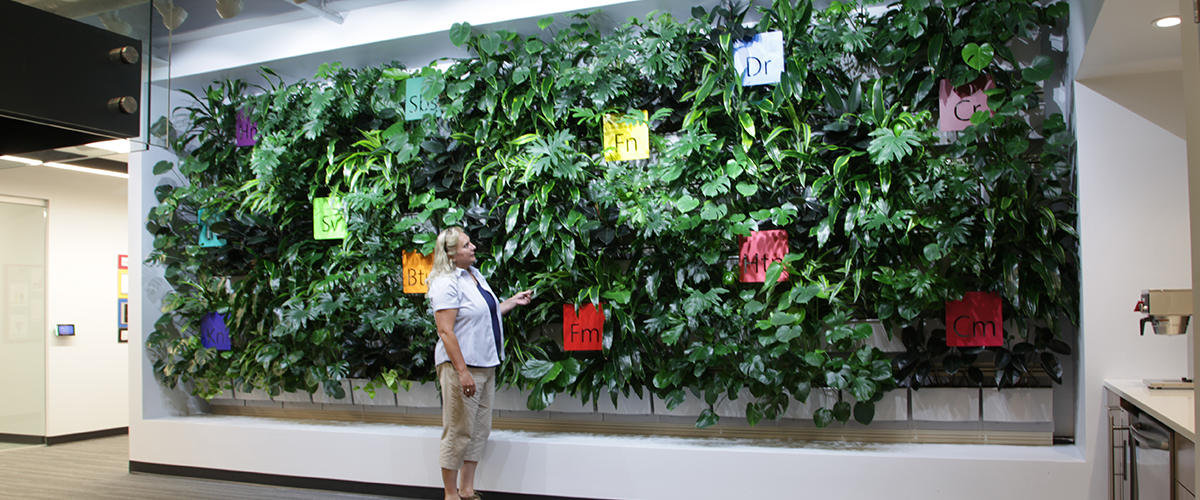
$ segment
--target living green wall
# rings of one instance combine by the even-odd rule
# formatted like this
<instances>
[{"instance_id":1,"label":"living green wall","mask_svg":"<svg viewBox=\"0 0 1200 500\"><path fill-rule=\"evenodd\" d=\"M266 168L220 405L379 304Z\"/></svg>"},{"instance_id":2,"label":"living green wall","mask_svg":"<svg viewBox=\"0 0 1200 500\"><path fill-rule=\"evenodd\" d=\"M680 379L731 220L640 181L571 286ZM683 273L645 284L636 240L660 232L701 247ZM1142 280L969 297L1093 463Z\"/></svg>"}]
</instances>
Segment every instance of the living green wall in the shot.
<instances>
[{"instance_id":1,"label":"living green wall","mask_svg":"<svg viewBox=\"0 0 1200 500\"><path fill-rule=\"evenodd\" d=\"M688 398L702 398L710 407L748 387L754 401L741 401L751 424L780 417L793 398L804 402L813 389L836 388L839 403L815 412L815 425L873 420L875 401L897 386L952 384L1014 386L1062 379L1060 325L1077 322L1079 291L1072 135L1060 115L1043 117L1042 86L1056 66L1046 55L1018 61L1010 48L1016 40L1031 41L1066 17L1065 2L1042 7L1028 1L906 0L875 18L850 3L815 12L807 1L775 0L754 28L744 27L745 6L696 7L688 20L655 13L601 30L594 14L542 20L536 33L490 32L457 23L448 36L475 56L410 72L398 63L358 69L323 64L315 79L287 85L266 68L267 88L234 81L214 83L188 109L191 127L171 137L182 159L154 168L186 178L184 187L160 186L146 226L156 239L150 262L163 266L174 289L148 342L160 381L209 397L226 388L340 393L342 378L364 378L392 387L434 378L432 351L437 338L424 296L403 294L402 251L431 251L437 229L462 224L480 249L478 265L502 296L532 288L535 302L508 314L502 382L530 390L529 409L543 409L558 396L590 401L648 389L673 407ZM968 291L992 291L1003 297L1004 347L948 348L939 322L946 304ZM787 61L781 84L743 87L731 59L731 41L770 31L783 31ZM983 111L963 133L937 133L938 79L966 85L987 74L996 81ZM738 237L771 228L788 232L789 255L768 268L766 284L737 280ZM606 315L601 352L563 352L559 331L563 304L601 303ZM601 131L605 117L649 126L652 145L649 160L606 162ZM313 199L340 195L348 208L346 238L313 240ZM225 313L234 349L221 352L203 348L196 333L204 313ZM423 95L441 105L441 114L409 122L404 117L407 79L423 76ZM907 352L893 357L865 345L872 318L901 333ZM257 146L234 147L235 116L240 110L258 123ZM211 226L227 245L199 247L198 211L218 215ZM702 428L720 420L710 409L697 419Z\"/></svg>"}]
</instances>

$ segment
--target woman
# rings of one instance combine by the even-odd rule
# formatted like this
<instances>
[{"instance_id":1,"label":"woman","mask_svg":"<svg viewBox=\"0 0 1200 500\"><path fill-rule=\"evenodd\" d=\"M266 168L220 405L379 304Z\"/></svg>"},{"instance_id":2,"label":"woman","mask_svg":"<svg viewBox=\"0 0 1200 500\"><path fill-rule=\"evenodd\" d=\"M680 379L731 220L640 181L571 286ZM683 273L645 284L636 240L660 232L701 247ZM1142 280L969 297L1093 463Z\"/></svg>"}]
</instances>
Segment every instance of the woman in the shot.
<instances>
[{"instance_id":1,"label":"woman","mask_svg":"<svg viewBox=\"0 0 1200 500\"><path fill-rule=\"evenodd\" d=\"M433 266L427 281L429 299L435 318L439 339L435 348L435 360L443 398L443 432L441 437L439 462L441 467L446 500L476 500L480 498L474 487L474 478L479 459L483 457L492 419L492 401L495 388L495 372L503 357L503 330L500 316L516 307L530 303L532 292L527 290L500 302L480 272L472 265L475 261L475 246L460 227L452 227L442 231L437 238ZM461 485L457 485L458 470L462 470Z\"/></svg>"}]
</instances>

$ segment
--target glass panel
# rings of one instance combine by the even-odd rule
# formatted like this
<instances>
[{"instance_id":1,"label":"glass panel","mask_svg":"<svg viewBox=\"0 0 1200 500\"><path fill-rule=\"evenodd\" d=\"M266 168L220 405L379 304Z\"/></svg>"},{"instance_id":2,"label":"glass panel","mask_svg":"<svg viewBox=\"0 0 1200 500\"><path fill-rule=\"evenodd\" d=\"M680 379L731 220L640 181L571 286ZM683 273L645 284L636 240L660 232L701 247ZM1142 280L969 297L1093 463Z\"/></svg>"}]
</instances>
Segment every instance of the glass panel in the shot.
<instances>
[{"instance_id":1,"label":"glass panel","mask_svg":"<svg viewBox=\"0 0 1200 500\"><path fill-rule=\"evenodd\" d=\"M0 380L5 381L0 388L0 434L45 436L45 419L46 338L49 333L46 323L46 207L12 203L0 201L0 282Z\"/></svg>"}]
</instances>

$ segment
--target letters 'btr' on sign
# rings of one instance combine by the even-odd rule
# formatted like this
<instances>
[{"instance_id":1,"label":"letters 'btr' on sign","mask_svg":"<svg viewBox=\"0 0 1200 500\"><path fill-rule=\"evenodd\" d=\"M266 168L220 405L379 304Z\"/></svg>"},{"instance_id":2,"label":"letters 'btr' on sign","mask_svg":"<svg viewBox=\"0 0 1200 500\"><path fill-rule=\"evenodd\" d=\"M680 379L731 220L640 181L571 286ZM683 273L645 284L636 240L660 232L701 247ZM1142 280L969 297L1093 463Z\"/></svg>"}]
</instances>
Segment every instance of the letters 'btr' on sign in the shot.
<instances>
[{"instance_id":1,"label":"letters 'btr' on sign","mask_svg":"<svg viewBox=\"0 0 1200 500\"><path fill-rule=\"evenodd\" d=\"M426 255L415 251L405 251L402 256L403 288L403 293L420 294L428 293L428 288L426 282L433 265L433 254Z\"/></svg>"},{"instance_id":2,"label":"letters 'btr' on sign","mask_svg":"<svg viewBox=\"0 0 1200 500\"><path fill-rule=\"evenodd\" d=\"M752 232L750 237L739 237L739 282L755 282L760 283L766 280L766 271L772 262L781 262L788 253L788 239L786 230L769 230ZM777 281L787 281L789 277L788 273L784 270Z\"/></svg>"},{"instance_id":3,"label":"letters 'btr' on sign","mask_svg":"<svg viewBox=\"0 0 1200 500\"><path fill-rule=\"evenodd\" d=\"M990 111L987 105L987 95L983 92L996 87L990 75L985 75L971 83L956 88L951 86L950 80L945 79L939 80L939 131L961 131L971 125L970 118L976 111Z\"/></svg>"},{"instance_id":4,"label":"letters 'btr' on sign","mask_svg":"<svg viewBox=\"0 0 1200 500\"><path fill-rule=\"evenodd\" d=\"M231 341L227 327L225 323L223 315L216 313L209 313L201 317L201 342L203 347L208 348L214 348L220 351L226 351L231 349Z\"/></svg>"},{"instance_id":5,"label":"letters 'btr' on sign","mask_svg":"<svg viewBox=\"0 0 1200 500\"><path fill-rule=\"evenodd\" d=\"M347 225L341 198L337 197L315 198L313 207L314 239L320 240L327 239L342 239L346 237Z\"/></svg>"},{"instance_id":6,"label":"letters 'btr' on sign","mask_svg":"<svg viewBox=\"0 0 1200 500\"><path fill-rule=\"evenodd\" d=\"M424 99L422 90L422 86L424 81L424 77L413 77L406 80L405 117L407 121L418 120L423 118L427 114L435 116L440 116L441 110L436 102Z\"/></svg>"},{"instance_id":7,"label":"letters 'btr' on sign","mask_svg":"<svg viewBox=\"0 0 1200 500\"><path fill-rule=\"evenodd\" d=\"M577 315L575 305L567 304L563 306L563 340L564 350L571 351L602 350L602 344L604 317L602 307L595 307L590 302L579 307Z\"/></svg>"},{"instance_id":8,"label":"letters 'btr' on sign","mask_svg":"<svg viewBox=\"0 0 1200 500\"><path fill-rule=\"evenodd\" d=\"M752 40L748 42L740 40L733 42L733 55L735 68L742 77L742 86L750 86L780 83L785 65L783 32L777 31L755 34Z\"/></svg>"},{"instance_id":9,"label":"letters 'btr' on sign","mask_svg":"<svg viewBox=\"0 0 1200 500\"><path fill-rule=\"evenodd\" d=\"M240 147L254 146L256 143L256 139L258 132L256 122L250 120L248 116L243 111L238 111L235 118L235 146Z\"/></svg>"},{"instance_id":10,"label":"letters 'btr' on sign","mask_svg":"<svg viewBox=\"0 0 1200 500\"><path fill-rule=\"evenodd\" d=\"M604 161L625 161L649 158L649 129L646 123L636 124L620 123L620 115L611 114L604 116L603 127L603 144L605 148ZM649 115L643 110L643 118L646 119Z\"/></svg>"},{"instance_id":11,"label":"letters 'btr' on sign","mask_svg":"<svg viewBox=\"0 0 1200 500\"><path fill-rule=\"evenodd\" d=\"M947 345L951 347L982 346L1003 346L1002 305L1000 297L994 293L984 292L967 292L961 301L946 301L946 335Z\"/></svg>"}]
</instances>

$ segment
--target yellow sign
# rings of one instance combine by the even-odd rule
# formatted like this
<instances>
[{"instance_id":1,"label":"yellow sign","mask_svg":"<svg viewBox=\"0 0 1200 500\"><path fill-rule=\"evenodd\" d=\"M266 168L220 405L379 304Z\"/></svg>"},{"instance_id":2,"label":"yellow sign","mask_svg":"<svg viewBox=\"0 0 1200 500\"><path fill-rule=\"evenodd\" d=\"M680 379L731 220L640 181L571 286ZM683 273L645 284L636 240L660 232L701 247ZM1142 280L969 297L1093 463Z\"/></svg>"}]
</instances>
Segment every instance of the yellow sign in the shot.
<instances>
[{"instance_id":1,"label":"yellow sign","mask_svg":"<svg viewBox=\"0 0 1200 500\"><path fill-rule=\"evenodd\" d=\"M603 144L605 148L605 161L625 161L649 158L649 152L650 144L648 123L634 124L620 123L620 116L613 114L604 116L603 129ZM648 113L643 110L643 118L648 117Z\"/></svg>"},{"instance_id":2,"label":"yellow sign","mask_svg":"<svg viewBox=\"0 0 1200 500\"><path fill-rule=\"evenodd\" d=\"M129 273L128 269L118 269L118 298L125 299L129 298Z\"/></svg>"},{"instance_id":3,"label":"yellow sign","mask_svg":"<svg viewBox=\"0 0 1200 500\"><path fill-rule=\"evenodd\" d=\"M406 251L402 255L403 293L424 294L428 292L428 288L426 284L426 280L433 266L433 254L425 255L415 251L410 252Z\"/></svg>"}]
</instances>

